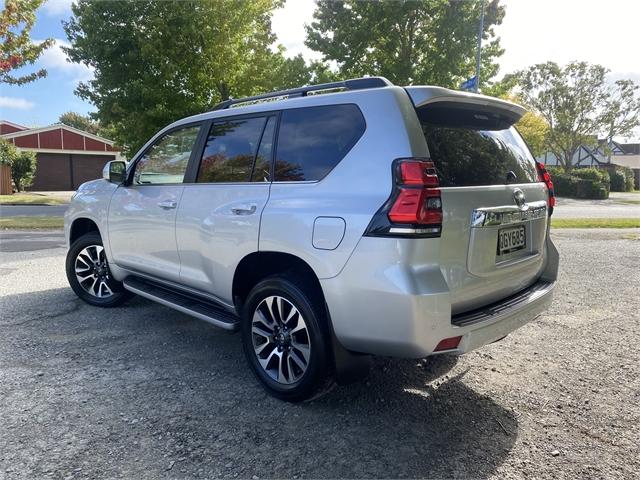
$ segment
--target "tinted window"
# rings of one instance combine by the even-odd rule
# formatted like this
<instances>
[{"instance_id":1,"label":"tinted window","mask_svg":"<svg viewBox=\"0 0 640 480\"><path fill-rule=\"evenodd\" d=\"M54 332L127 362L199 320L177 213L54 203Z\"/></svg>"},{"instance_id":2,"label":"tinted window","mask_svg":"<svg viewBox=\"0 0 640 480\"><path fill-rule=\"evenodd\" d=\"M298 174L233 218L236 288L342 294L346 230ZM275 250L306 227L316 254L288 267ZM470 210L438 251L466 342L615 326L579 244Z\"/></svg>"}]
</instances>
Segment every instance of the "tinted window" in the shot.
<instances>
[{"instance_id":1,"label":"tinted window","mask_svg":"<svg viewBox=\"0 0 640 480\"><path fill-rule=\"evenodd\" d=\"M427 114L419 114L430 155L436 167L441 186L470 186L537 182L537 173L534 160L527 146L514 128L508 126L512 121L490 112L481 112L477 110L455 109L432 110Z\"/></svg>"},{"instance_id":2,"label":"tinted window","mask_svg":"<svg viewBox=\"0 0 640 480\"><path fill-rule=\"evenodd\" d=\"M356 105L334 105L283 110L279 131L275 167L275 181L284 181L320 180L336 166L364 133L365 125L364 118Z\"/></svg>"},{"instance_id":3,"label":"tinted window","mask_svg":"<svg viewBox=\"0 0 640 480\"><path fill-rule=\"evenodd\" d=\"M214 123L211 128L204 151L197 178L197 182L202 183L225 182L246 182L250 180L258 146L266 121L265 117L232 120Z\"/></svg>"},{"instance_id":4,"label":"tinted window","mask_svg":"<svg viewBox=\"0 0 640 480\"><path fill-rule=\"evenodd\" d=\"M133 182L137 184L163 184L182 183L189 159L201 126L194 126L170 132L155 143L141 158L136 164Z\"/></svg>"},{"instance_id":5,"label":"tinted window","mask_svg":"<svg viewBox=\"0 0 640 480\"><path fill-rule=\"evenodd\" d=\"M276 117L269 117L260 142L260 146L257 155L252 180L254 182L266 182L270 181L270 170L274 139L276 121Z\"/></svg>"}]
</instances>

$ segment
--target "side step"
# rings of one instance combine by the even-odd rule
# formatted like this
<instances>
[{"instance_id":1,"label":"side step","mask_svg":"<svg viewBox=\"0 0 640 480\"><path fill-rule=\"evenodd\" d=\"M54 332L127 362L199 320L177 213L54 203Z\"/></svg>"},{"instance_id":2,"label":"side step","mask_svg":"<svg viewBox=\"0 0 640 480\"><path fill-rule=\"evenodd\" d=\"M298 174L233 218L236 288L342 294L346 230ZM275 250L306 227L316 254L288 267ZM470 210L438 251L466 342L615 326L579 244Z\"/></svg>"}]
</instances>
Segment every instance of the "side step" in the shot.
<instances>
[{"instance_id":1,"label":"side step","mask_svg":"<svg viewBox=\"0 0 640 480\"><path fill-rule=\"evenodd\" d=\"M136 294L168 307L212 324L223 329L230 331L235 331L239 329L240 323L240 318L221 306L200 298L182 293L172 289L135 277L129 277L124 280L123 284L124 288Z\"/></svg>"}]
</instances>

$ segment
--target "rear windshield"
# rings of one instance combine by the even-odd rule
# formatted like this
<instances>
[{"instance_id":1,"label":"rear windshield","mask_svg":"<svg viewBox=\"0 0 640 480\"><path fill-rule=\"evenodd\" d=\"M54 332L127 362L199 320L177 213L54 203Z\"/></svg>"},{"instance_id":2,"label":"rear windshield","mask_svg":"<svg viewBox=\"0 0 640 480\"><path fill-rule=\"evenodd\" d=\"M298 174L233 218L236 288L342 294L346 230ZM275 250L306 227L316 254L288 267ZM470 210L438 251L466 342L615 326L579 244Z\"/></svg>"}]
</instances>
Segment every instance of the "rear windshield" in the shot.
<instances>
[{"instance_id":1,"label":"rear windshield","mask_svg":"<svg viewBox=\"0 0 640 480\"><path fill-rule=\"evenodd\" d=\"M515 129L499 121L489 122L483 114L476 113L462 120L459 115L419 115L431 158L437 170L441 186L471 186L528 183L538 182L535 161L525 143Z\"/></svg>"}]
</instances>

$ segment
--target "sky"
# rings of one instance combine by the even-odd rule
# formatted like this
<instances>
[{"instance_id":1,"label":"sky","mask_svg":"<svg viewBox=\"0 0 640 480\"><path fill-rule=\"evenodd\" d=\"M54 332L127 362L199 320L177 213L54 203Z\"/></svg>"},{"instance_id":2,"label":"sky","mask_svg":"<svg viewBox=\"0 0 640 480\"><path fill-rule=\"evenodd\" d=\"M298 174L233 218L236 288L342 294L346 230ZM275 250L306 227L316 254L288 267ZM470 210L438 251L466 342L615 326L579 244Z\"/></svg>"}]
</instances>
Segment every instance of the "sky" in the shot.
<instances>
[{"instance_id":1,"label":"sky","mask_svg":"<svg viewBox=\"0 0 640 480\"><path fill-rule=\"evenodd\" d=\"M582 60L603 65L611 71L611 79L630 78L640 83L639 25L640 13L640 0L501 0L506 7L506 15L502 24L496 30L506 51L500 60L500 75L537 63L551 60L562 64L572 60ZM93 106L75 96L74 90L78 82L92 78L92 72L87 66L69 63L61 47L67 44L62 22L71 16L71 0L48 0L38 12L36 23L32 31L32 38L37 41L52 37L57 40L55 46L45 52L36 64L36 68L45 67L49 73L47 77L30 84L19 86L0 85L0 118L28 126L42 126L56 122L59 115L69 110L84 114L93 110ZM311 0L287 0L284 8L274 12L273 29L291 57L301 52L307 59L319 59L319 54L304 47L304 24L311 22L315 2Z\"/></svg>"}]
</instances>

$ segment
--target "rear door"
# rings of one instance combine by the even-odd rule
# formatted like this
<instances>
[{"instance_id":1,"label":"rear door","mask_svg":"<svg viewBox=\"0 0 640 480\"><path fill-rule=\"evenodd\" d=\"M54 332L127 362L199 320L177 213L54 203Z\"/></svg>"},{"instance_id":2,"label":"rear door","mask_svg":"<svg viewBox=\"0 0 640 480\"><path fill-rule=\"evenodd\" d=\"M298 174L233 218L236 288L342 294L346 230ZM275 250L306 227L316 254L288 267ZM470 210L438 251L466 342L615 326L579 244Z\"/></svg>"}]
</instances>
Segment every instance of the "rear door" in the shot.
<instances>
[{"instance_id":1,"label":"rear door","mask_svg":"<svg viewBox=\"0 0 640 480\"><path fill-rule=\"evenodd\" d=\"M233 276L239 261L250 253L257 251L261 215L269 197L273 146L277 120L276 114L263 114L216 120L211 124L195 178L185 186L177 216L176 235L181 262L180 271L180 283L211 294L224 301L231 303Z\"/></svg>"},{"instance_id":2,"label":"rear door","mask_svg":"<svg viewBox=\"0 0 640 480\"><path fill-rule=\"evenodd\" d=\"M462 98L427 101L417 105L417 112L427 144L430 156L435 165L440 180L443 216L439 253L441 267L451 291L453 312L455 314L494 302L525 288L535 282L544 266L548 216L547 211L548 193L545 184L539 180L535 161L523 140L513 126L523 112L518 106L505 102L488 100L479 101L474 97L470 100Z\"/></svg>"},{"instance_id":3,"label":"rear door","mask_svg":"<svg viewBox=\"0 0 640 480\"><path fill-rule=\"evenodd\" d=\"M110 244L115 263L130 270L170 281L179 281L180 264L176 241L175 230L176 213L181 200L184 187L183 182L191 156L197 141L201 126L197 124L175 129L165 134L150 146L136 162L130 184L118 187L111 199L108 216L108 227Z\"/></svg>"}]
</instances>

